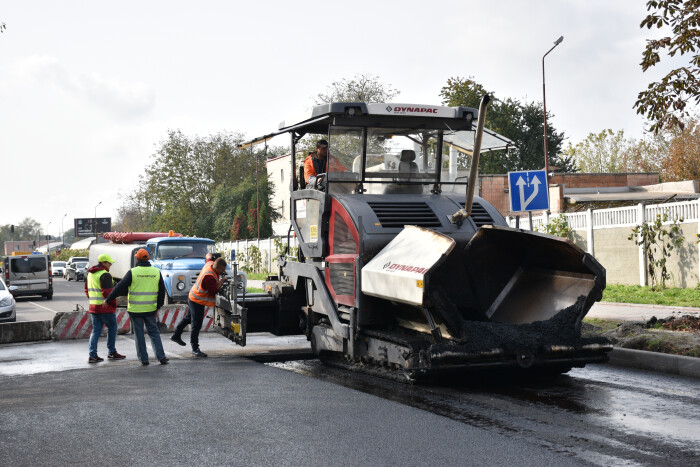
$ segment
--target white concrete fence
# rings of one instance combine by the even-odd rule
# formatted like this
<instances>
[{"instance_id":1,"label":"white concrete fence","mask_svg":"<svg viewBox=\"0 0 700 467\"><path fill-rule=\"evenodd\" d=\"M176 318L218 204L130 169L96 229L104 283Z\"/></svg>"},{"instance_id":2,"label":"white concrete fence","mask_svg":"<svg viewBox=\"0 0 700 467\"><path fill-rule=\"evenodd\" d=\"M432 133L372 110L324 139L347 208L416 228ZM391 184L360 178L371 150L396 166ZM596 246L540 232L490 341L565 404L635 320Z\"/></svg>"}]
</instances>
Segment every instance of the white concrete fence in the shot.
<instances>
[{"instance_id":1,"label":"white concrete fence","mask_svg":"<svg viewBox=\"0 0 700 467\"><path fill-rule=\"evenodd\" d=\"M246 267L247 272L276 273L277 269L276 263L278 255L275 244L275 239L280 239L285 246L287 242L287 236L281 237L272 237L264 239L259 239L241 240L226 242L218 242L216 245L218 251L223 252L227 261L229 260L231 251L236 251L236 259L239 263L239 267ZM249 255L251 246L256 247L260 252L261 258L259 270L254 270L253 266L250 261ZM297 238L292 234L289 239L291 248L298 247ZM240 262L241 252L244 256L246 261Z\"/></svg>"},{"instance_id":2,"label":"white concrete fence","mask_svg":"<svg viewBox=\"0 0 700 467\"><path fill-rule=\"evenodd\" d=\"M700 200L687 201L652 205L639 204L634 206L616 208L589 210L583 212L552 215L546 213L532 217L533 230L540 229L558 215L564 215L570 228L574 230L573 242L597 258L608 270L608 282L615 283L648 285L646 255L643 246L636 246L628 237L635 226L641 225L644 221L653 222L657 216L667 214L668 219L664 224L668 225L678 218L685 241L683 245L668 261L676 286L692 287L698 284L700 276L700 261L696 234L700 234ZM519 229L531 230L528 216L522 216L519 220ZM637 263L634 268L636 280L631 280L630 257L632 253ZM507 221L511 227L516 227L516 218L507 216Z\"/></svg>"}]
</instances>

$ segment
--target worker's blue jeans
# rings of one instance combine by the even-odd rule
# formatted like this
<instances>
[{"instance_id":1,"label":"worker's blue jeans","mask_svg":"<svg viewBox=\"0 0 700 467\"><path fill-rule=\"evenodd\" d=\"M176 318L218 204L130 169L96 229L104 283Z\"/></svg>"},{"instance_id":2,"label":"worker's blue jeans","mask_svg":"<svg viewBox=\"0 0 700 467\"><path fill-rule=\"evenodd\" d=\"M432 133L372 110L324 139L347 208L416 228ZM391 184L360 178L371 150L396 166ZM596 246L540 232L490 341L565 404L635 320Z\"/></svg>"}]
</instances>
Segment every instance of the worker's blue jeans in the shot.
<instances>
[{"instance_id":1,"label":"worker's blue jeans","mask_svg":"<svg viewBox=\"0 0 700 467\"><path fill-rule=\"evenodd\" d=\"M92 331L89 342L89 357L97 357L97 349L98 341L104 327L107 326L107 345L108 353L111 354L116 353L115 343L117 332L117 321L115 313L91 313L92 323Z\"/></svg>"},{"instance_id":2,"label":"worker's blue jeans","mask_svg":"<svg viewBox=\"0 0 700 467\"><path fill-rule=\"evenodd\" d=\"M149 313L144 316L139 313L129 313L134 333L136 344L136 348L138 359L142 362L148 362L148 355L145 341L144 324L150 338L152 349L158 359L161 360L165 358L165 354L157 324L157 318L156 313Z\"/></svg>"}]
</instances>

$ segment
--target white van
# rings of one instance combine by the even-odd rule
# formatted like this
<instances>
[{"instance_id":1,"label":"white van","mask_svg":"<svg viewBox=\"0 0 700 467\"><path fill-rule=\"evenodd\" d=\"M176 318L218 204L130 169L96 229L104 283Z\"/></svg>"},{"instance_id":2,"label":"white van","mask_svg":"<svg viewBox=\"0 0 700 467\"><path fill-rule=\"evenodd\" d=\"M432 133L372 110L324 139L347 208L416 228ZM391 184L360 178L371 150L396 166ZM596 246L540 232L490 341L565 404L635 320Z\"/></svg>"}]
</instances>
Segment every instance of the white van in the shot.
<instances>
[{"instance_id":1,"label":"white van","mask_svg":"<svg viewBox=\"0 0 700 467\"><path fill-rule=\"evenodd\" d=\"M53 283L50 259L48 255L32 255L11 256L5 257L3 266L5 278L5 282L8 287L13 286L18 287L11 292L16 297L26 295L41 295L51 301L53 294Z\"/></svg>"}]
</instances>

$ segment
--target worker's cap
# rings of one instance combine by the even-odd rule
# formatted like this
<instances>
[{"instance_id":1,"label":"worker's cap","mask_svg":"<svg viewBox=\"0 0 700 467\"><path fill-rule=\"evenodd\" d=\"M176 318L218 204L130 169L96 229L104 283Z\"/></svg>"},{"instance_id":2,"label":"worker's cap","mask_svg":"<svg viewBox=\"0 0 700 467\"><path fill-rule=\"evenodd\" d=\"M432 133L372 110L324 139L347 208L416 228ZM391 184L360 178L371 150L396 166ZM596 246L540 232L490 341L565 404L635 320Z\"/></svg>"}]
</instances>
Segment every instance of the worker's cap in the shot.
<instances>
[{"instance_id":1,"label":"worker's cap","mask_svg":"<svg viewBox=\"0 0 700 467\"><path fill-rule=\"evenodd\" d=\"M145 260L149 259L149 254L147 250L145 249L140 249L136 252L135 257L139 260Z\"/></svg>"},{"instance_id":2,"label":"worker's cap","mask_svg":"<svg viewBox=\"0 0 700 467\"><path fill-rule=\"evenodd\" d=\"M327 148L329 145L327 141L322 139L317 142L316 147L323 147Z\"/></svg>"},{"instance_id":3,"label":"worker's cap","mask_svg":"<svg viewBox=\"0 0 700 467\"><path fill-rule=\"evenodd\" d=\"M98 263L107 262L108 262L111 264L115 263L115 262L110 255L106 254L103 254L98 257Z\"/></svg>"}]
</instances>

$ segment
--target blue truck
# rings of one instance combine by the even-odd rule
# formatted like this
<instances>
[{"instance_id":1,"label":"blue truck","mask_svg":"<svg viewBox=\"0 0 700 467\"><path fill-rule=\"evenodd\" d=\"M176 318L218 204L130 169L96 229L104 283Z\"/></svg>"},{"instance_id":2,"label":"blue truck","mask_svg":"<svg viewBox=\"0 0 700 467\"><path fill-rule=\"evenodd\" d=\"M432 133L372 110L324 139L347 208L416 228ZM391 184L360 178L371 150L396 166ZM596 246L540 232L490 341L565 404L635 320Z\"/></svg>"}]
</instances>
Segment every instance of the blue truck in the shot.
<instances>
[{"instance_id":1,"label":"blue truck","mask_svg":"<svg viewBox=\"0 0 700 467\"><path fill-rule=\"evenodd\" d=\"M110 232L103 236L111 242L94 244L90 249L89 260L89 268L97 263L97 258L102 254L108 254L116 261L109 270L115 280L120 280L136 262L134 255L141 248L148 250L152 266L158 268L161 272L167 292L165 304L186 302L190 290L205 263L205 257L207 253L216 253L215 241L207 238L174 236L161 233L124 233ZM245 288L247 280L244 272L239 271L239 280ZM227 272L231 275L231 268L227 265Z\"/></svg>"}]
</instances>

